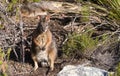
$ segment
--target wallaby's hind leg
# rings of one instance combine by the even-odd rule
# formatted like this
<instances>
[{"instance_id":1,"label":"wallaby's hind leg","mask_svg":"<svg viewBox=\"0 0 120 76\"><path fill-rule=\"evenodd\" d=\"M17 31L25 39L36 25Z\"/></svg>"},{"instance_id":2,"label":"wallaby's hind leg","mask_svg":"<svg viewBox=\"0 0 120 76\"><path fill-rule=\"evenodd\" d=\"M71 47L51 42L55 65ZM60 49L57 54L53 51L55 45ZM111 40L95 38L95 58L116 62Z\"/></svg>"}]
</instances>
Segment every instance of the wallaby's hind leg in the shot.
<instances>
[{"instance_id":1,"label":"wallaby's hind leg","mask_svg":"<svg viewBox=\"0 0 120 76\"><path fill-rule=\"evenodd\" d=\"M38 69L38 65L37 61L35 57L32 57L32 58L34 62L34 71Z\"/></svg>"},{"instance_id":2,"label":"wallaby's hind leg","mask_svg":"<svg viewBox=\"0 0 120 76\"><path fill-rule=\"evenodd\" d=\"M52 53L49 53L49 62L50 68L53 72L54 68L54 63L56 58L56 54L54 52L50 52Z\"/></svg>"},{"instance_id":3,"label":"wallaby's hind leg","mask_svg":"<svg viewBox=\"0 0 120 76\"><path fill-rule=\"evenodd\" d=\"M52 58L50 61L50 68L53 72L54 68L54 60Z\"/></svg>"}]
</instances>

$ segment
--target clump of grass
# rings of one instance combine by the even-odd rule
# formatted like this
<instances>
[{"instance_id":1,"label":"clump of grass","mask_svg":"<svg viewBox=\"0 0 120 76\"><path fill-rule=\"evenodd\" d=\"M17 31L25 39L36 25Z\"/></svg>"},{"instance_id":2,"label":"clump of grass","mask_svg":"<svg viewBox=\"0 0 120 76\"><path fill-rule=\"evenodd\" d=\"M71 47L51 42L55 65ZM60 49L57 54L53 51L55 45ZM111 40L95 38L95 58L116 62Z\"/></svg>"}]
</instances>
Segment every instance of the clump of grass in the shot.
<instances>
[{"instance_id":1,"label":"clump of grass","mask_svg":"<svg viewBox=\"0 0 120 76\"><path fill-rule=\"evenodd\" d=\"M11 48L8 48L7 52L6 53L2 51L1 47L0 49L0 76L7 76L6 70L7 66L7 60L9 60L9 59Z\"/></svg>"},{"instance_id":2,"label":"clump of grass","mask_svg":"<svg viewBox=\"0 0 120 76\"><path fill-rule=\"evenodd\" d=\"M91 37L93 33L94 32L85 32L87 33L80 34L74 33L70 35L69 35L68 39L69 38L68 40L63 47L63 51L66 56L69 57L76 55L76 56L80 56L86 53L90 52L95 48L98 43L98 38L94 39Z\"/></svg>"},{"instance_id":3,"label":"clump of grass","mask_svg":"<svg viewBox=\"0 0 120 76\"><path fill-rule=\"evenodd\" d=\"M109 18L116 19L118 22L120 19L120 8L119 10L120 4L120 0L98 0L99 3L108 8L109 12Z\"/></svg>"},{"instance_id":4,"label":"clump of grass","mask_svg":"<svg viewBox=\"0 0 120 76\"><path fill-rule=\"evenodd\" d=\"M14 6L20 1L18 0L11 0L13 1L9 3L7 9L8 13L9 12L14 10Z\"/></svg>"},{"instance_id":5,"label":"clump of grass","mask_svg":"<svg viewBox=\"0 0 120 76\"><path fill-rule=\"evenodd\" d=\"M81 22L89 22L90 13L90 9L88 5L83 5L81 9L81 16L82 14Z\"/></svg>"},{"instance_id":6,"label":"clump of grass","mask_svg":"<svg viewBox=\"0 0 120 76\"><path fill-rule=\"evenodd\" d=\"M116 71L114 76L120 76L120 63L119 63L116 69Z\"/></svg>"}]
</instances>

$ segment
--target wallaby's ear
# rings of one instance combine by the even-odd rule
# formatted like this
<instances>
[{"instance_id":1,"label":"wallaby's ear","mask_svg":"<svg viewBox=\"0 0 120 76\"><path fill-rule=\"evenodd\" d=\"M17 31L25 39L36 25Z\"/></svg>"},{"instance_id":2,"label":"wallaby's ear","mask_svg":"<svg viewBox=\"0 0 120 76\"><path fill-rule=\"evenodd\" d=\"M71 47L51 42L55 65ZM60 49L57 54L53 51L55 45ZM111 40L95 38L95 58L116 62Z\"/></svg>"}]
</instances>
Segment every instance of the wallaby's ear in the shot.
<instances>
[{"instance_id":1,"label":"wallaby's ear","mask_svg":"<svg viewBox=\"0 0 120 76\"><path fill-rule=\"evenodd\" d=\"M38 14L37 19L40 20L41 18L40 14L39 16Z\"/></svg>"},{"instance_id":2,"label":"wallaby's ear","mask_svg":"<svg viewBox=\"0 0 120 76\"><path fill-rule=\"evenodd\" d=\"M50 19L50 15L47 15L45 18L46 21L49 21Z\"/></svg>"},{"instance_id":3,"label":"wallaby's ear","mask_svg":"<svg viewBox=\"0 0 120 76\"><path fill-rule=\"evenodd\" d=\"M46 15L38 15L37 18L38 20L43 21L49 21L50 19L50 15L44 16Z\"/></svg>"},{"instance_id":4,"label":"wallaby's ear","mask_svg":"<svg viewBox=\"0 0 120 76\"><path fill-rule=\"evenodd\" d=\"M44 19L44 16L40 15L37 15L36 19L37 17L37 20L42 21L44 21L41 19Z\"/></svg>"}]
</instances>

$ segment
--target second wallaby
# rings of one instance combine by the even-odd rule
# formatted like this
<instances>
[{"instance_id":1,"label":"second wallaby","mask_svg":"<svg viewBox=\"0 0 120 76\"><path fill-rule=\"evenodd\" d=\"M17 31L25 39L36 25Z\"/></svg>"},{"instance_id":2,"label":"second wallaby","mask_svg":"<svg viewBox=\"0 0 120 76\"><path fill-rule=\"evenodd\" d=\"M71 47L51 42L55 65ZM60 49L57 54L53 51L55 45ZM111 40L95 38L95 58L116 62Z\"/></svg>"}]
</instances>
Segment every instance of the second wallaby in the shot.
<instances>
[{"instance_id":1,"label":"second wallaby","mask_svg":"<svg viewBox=\"0 0 120 76\"><path fill-rule=\"evenodd\" d=\"M39 16L40 21L36 30L33 32L32 43L31 55L34 62L34 69L35 71L38 67L38 62L40 62L42 66L46 66L46 65L50 66L50 69L53 70L54 70L54 65L57 55L57 49L55 41L53 38L52 32L49 30L49 20L50 22L49 16Z\"/></svg>"}]
</instances>

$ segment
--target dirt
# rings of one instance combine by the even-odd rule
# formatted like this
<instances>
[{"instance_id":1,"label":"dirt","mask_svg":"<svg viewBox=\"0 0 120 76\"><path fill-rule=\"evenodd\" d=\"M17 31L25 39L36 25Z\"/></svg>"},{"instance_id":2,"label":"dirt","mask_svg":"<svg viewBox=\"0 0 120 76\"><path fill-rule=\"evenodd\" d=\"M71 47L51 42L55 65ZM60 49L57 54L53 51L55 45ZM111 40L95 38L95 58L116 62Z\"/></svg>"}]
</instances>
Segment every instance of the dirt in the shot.
<instances>
[{"instance_id":1,"label":"dirt","mask_svg":"<svg viewBox=\"0 0 120 76\"><path fill-rule=\"evenodd\" d=\"M75 64L73 65L82 64L86 61L79 60L81 59L67 58L58 56L58 58L57 58L55 63L55 67L53 71L50 70L49 67L41 67L39 64L39 68L35 71L32 69L34 69L34 65L32 60L31 57L30 51L25 51L25 57L24 55L25 60L23 63L21 55L22 56L20 53L20 50L16 50L17 56L15 55L14 51L11 51L10 56L10 60L8 60L8 64L7 71L8 76L56 76L59 71L63 69L62 68L66 65L70 65ZM18 55L18 59L17 57Z\"/></svg>"},{"instance_id":2,"label":"dirt","mask_svg":"<svg viewBox=\"0 0 120 76\"><path fill-rule=\"evenodd\" d=\"M39 66L39 68L35 71L33 70L34 66L32 61L30 57L29 61L31 62L23 62L25 63L21 62L20 62L12 60L8 61L8 66L7 73L8 71L8 76L56 76L59 71L63 69L62 68L66 65L70 65L75 64L73 65L82 64L83 61L75 59L59 59L59 57L56 61L55 65L55 69L52 71L47 67L43 67Z\"/></svg>"}]
</instances>

